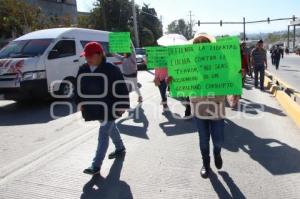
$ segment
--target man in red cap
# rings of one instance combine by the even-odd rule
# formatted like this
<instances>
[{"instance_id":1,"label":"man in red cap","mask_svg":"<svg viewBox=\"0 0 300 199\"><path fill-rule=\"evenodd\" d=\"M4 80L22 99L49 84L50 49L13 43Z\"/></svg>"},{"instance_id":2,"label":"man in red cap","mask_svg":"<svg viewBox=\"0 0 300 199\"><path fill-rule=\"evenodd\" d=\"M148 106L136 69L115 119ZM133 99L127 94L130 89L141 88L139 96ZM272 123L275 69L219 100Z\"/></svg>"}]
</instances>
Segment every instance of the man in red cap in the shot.
<instances>
[{"instance_id":1,"label":"man in red cap","mask_svg":"<svg viewBox=\"0 0 300 199\"><path fill-rule=\"evenodd\" d=\"M97 150L91 166L84 170L84 173L93 175L99 173L109 145L109 137L111 138L116 148L114 152L109 155L109 159L121 157L125 155L126 151L118 129L115 123L116 119L122 116L125 110L129 108L129 93L122 74L119 68L110 63L106 62L105 52L100 44L96 42L90 42L85 46L84 51L80 56L85 56L87 62L80 67L77 77L77 89L75 100L82 113L83 118L87 121L100 121L100 125Z\"/></svg>"}]
</instances>

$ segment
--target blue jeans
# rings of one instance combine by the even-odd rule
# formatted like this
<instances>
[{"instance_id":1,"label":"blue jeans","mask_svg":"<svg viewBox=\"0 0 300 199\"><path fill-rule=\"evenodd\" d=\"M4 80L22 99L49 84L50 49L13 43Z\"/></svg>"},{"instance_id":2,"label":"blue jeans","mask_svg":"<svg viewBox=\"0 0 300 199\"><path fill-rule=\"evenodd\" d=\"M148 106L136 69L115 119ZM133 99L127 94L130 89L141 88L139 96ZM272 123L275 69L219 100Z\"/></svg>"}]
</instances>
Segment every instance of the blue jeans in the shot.
<instances>
[{"instance_id":1,"label":"blue jeans","mask_svg":"<svg viewBox=\"0 0 300 199\"><path fill-rule=\"evenodd\" d=\"M98 138L98 144L96 152L92 165L95 167L96 167L100 168L105 157L109 144L109 138L110 136L116 148L116 150L120 150L124 148L124 145L120 135L120 133L115 123L115 121L107 121L102 123L101 122L100 126Z\"/></svg>"},{"instance_id":2,"label":"blue jeans","mask_svg":"<svg viewBox=\"0 0 300 199\"><path fill-rule=\"evenodd\" d=\"M196 123L198 129L200 142L200 150L202 155L203 161L204 164L208 164L209 166L210 160L210 144L209 146L210 139L210 135L212 138L214 149L214 155L218 155L221 153L221 149L224 142L224 132L225 124L224 119L218 120L212 120L200 119L195 117L194 119Z\"/></svg>"},{"instance_id":3,"label":"blue jeans","mask_svg":"<svg viewBox=\"0 0 300 199\"><path fill-rule=\"evenodd\" d=\"M260 89L263 90L264 90L264 84L265 72L265 68L262 64L262 66L256 66L254 67L255 79L255 86L257 89L258 85L258 74L260 77Z\"/></svg>"},{"instance_id":4,"label":"blue jeans","mask_svg":"<svg viewBox=\"0 0 300 199\"><path fill-rule=\"evenodd\" d=\"M162 102L167 102L167 98L166 94L167 88L167 84L165 80L164 80L160 82L159 89L162 100Z\"/></svg>"}]
</instances>

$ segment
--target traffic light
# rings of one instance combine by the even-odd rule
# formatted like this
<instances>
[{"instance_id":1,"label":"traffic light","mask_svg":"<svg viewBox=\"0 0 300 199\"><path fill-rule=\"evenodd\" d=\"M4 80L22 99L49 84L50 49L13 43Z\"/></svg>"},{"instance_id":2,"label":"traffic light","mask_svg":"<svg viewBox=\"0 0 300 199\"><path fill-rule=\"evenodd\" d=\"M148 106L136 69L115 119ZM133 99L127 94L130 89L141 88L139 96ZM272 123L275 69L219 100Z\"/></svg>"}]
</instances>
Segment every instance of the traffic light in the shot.
<instances>
[{"instance_id":1,"label":"traffic light","mask_svg":"<svg viewBox=\"0 0 300 199\"><path fill-rule=\"evenodd\" d=\"M200 20L198 20L198 26L200 26Z\"/></svg>"},{"instance_id":2,"label":"traffic light","mask_svg":"<svg viewBox=\"0 0 300 199\"><path fill-rule=\"evenodd\" d=\"M223 24L222 20L220 20L220 26L224 25Z\"/></svg>"},{"instance_id":3,"label":"traffic light","mask_svg":"<svg viewBox=\"0 0 300 199\"><path fill-rule=\"evenodd\" d=\"M267 21L270 25L270 18L268 16Z\"/></svg>"}]
</instances>

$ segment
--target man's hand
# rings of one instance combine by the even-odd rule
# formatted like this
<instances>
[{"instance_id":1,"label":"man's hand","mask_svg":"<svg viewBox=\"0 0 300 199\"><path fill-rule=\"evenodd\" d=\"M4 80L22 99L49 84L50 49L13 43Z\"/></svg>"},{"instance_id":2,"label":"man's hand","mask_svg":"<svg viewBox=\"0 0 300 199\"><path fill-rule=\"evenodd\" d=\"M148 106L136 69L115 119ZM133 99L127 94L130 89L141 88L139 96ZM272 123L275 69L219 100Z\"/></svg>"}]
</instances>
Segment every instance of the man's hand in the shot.
<instances>
[{"instance_id":1,"label":"man's hand","mask_svg":"<svg viewBox=\"0 0 300 199\"><path fill-rule=\"evenodd\" d=\"M174 77L169 76L166 81L166 82L168 85L172 82L173 78Z\"/></svg>"}]
</instances>

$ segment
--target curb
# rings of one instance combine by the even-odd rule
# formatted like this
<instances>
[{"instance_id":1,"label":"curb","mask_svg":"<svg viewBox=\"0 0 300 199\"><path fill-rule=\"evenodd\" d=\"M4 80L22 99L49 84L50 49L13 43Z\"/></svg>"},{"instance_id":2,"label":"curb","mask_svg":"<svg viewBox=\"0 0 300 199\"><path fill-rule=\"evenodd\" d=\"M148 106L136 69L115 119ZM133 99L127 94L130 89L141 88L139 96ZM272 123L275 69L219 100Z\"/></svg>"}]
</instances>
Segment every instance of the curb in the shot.
<instances>
[{"instance_id":1,"label":"curb","mask_svg":"<svg viewBox=\"0 0 300 199\"><path fill-rule=\"evenodd\" d=\"M297 102L278 86L273 84L273 81L267 76L266 75L264 84L267 89L277 100L287 113L297 125L299 128L300 126L300 106ZM284 82L279 79L276 79L276 81L281 81L279 82L287 88L291 88L288 84ZM295 96L300 98L300 96L298 93L294 93ZM269 71L268 74L269 75L271 75L276 78L278 77L273 76Z\"/></svg>"}]
</instances>

